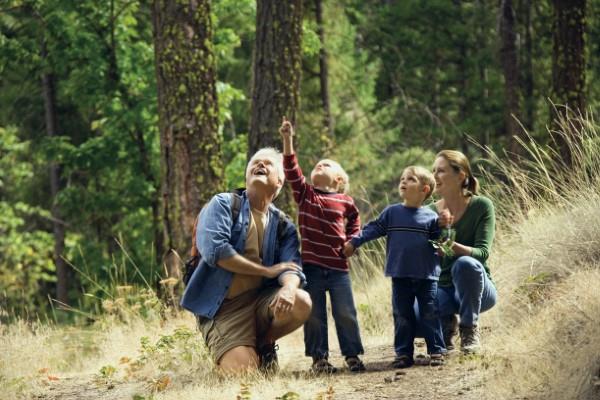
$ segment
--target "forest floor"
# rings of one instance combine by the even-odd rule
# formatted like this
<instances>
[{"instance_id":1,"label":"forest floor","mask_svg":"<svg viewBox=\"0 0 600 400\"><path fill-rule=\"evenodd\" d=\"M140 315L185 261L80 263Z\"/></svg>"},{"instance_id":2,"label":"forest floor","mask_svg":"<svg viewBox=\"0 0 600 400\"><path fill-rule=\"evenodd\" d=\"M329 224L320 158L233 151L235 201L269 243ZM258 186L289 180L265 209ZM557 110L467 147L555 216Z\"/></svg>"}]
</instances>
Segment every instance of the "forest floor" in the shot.
<instances>
[{"instance_id":1,"label":"forest floor","mask_svg":"<svg viewBox=\"0 0 600 400\"><path fill-rule=\"evenodd\" d=\"M310 359L303 356L303 352L295 350L280 351L280 362L283 372L273 380L289 380L289 390L300 394L300 399L312 399L316 398L331 399L365 400L384 399L429 399L462 400L485 399L483 375L478 371L472 358L463 356L458 352L452 352L447 358L444 366L416 365L407 369L393 369L390 364L394 357L392 345L367 345L363 359L367 368L366 372L357 374L348 372L345 368L340 368L339 372L325 377L318 376L320 388L316 394L309 395L303 382L309 383L313 377L307 372L310 366ZM98 383L97 375L70 374L50 383L32 397L38 400L140 399L157 399L184 398L232 399L236 397L217 389L211 393L179 394L169 394L169 389L152 397L149 384L145 382L128 382ZM255 387L272 383L267 379L254 385L250 384L251 399L268 399L284 398L282 391L274 395L256 393ZM334 351L330 359L333 364L339 367L343 367L343 357ZM424 344L417 341L417 354L424 353ZM231 385L239 387L239 382L231 381ZM326 397L329 389L331 397Z\"/></svg>"}]
</instances>

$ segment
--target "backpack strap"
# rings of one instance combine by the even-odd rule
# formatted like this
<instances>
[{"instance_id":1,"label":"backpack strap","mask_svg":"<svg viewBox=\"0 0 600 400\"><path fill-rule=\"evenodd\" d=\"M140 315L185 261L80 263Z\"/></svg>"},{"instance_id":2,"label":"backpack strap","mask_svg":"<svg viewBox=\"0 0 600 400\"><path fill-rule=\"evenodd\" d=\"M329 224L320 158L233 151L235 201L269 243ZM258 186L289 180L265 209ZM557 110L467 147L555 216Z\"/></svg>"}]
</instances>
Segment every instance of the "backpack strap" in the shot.
<instances>
[{"instance_id":1,"label":"backpack strap","mask_svg":"<svg viewBox=\"0 0 600 400\"><path fill-rule=\"evenodd\" d=\"M235 223L239 215L241 209L242 197L238 188L234 191L230 192L231 201L232 225ZM190 253L191 257L196 257L200 255L196 243L197 228L199 220L200 212L199 212L195 220L193 228L193 234L191 240L191 248Z\"/></svg>"},{"instance_id":2,"label":"backpack strap","mask_svg":"<svg viewBox=\"0 0 600 400\"><path fill-rule=\"evenodd\" d=\"M199 212L194 222L193 231L193 233L191 239L191 245L190 256L193 257L197 257L199 254L199 252L196 245L196 237L197 227L199 220Z\"/></svg>"}]
</instances>

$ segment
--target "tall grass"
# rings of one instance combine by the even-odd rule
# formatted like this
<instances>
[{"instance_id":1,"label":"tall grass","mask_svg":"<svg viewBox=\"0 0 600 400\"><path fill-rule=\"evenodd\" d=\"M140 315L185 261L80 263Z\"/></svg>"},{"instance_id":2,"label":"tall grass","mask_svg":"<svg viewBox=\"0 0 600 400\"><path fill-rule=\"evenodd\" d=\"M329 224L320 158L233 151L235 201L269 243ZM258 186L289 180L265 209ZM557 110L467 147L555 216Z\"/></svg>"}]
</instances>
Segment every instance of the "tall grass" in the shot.
<instances>
[{"instance_id":1,"label":"tall grass","mask_svg":"<svg viewBox=\"0 0 600 400\"><path fill-rule=\"evenodd\" d=\"M531 214L570 206L574 201L591 195L596 197L600 186L600 131L591 114L585 117L573 118L560 117L556 122L557 130L547 131L551 140L546 144L541 144L526 132L525 139L518 138L521 150L519 154L496 153L489 147L481 147L487 159L481 171L490 185L483 190L494 199L500 221L504 223L504 228L527 219ZM571 161L570 165L565 164L566 152L570 153ZM565 142L566 148L559 148L558 142Z\"/></svg>"},{"instance_id":2,"label":"tall grass","mask_svg":"<svg viewBox=\"0 0 600 400\"><path fill-rule=\"evenodd\" d=\"M600 140L598 128L591 117L575 119L560 119L558 130L550 134L564 138L571 154L572 164L568 167L553 142L547 145L539 144L530 137L522 141L523 155L515 161L487 150L490 167L486 179L493 184L486 189L497 207L500 225L499 237L491 262L499 294L499 304L483 319L492 329L491 335L484 338L490 359L485 362L492 365L488 382L490 398L590 399L600 395L598 386L600 359L600 297L596 295L600 280L600 162Z\"/></svg>"},{"instance_id":3,"label":"tall grass","mask_svg":"<svg viewBox=\"0 0 600 400\"><path fill-rule=\"evenodd\" d=\"M492 198L497 209L499 227L490 265L499 294L499 304L482 316L484 353L480 365L485 378L484 399L591 399L599 397L600 366L600 247L600 139L595 121L589 117L578 121L562 120L560 134L581 139L566 141L571 148L573 168L566 168L559 153L552 146L538 143L530 137L522 142L522 156L515 160L487 149L486 194ZM64 381L70 376L93 377L101 387L116 383L139 382L141 394L154 393L156 399L234 398L242 393L239 379L223 379L214 373L212 362L195 329L194 319L190 315L166 313L150 286L136 287L126 282L127 270L114 271L112 285L97 287L91 298L99 304L89 326L68 328L36 323L17 323L0 327L0 398L27 398L47 392L53 375ZM366 345L392 343L390 283L382 274L385 257L384 241L376 241L363 248L352 260L352 277L362 334ZM254 398L274 398L290 391L300 391L304 398L314 398L326 392L332 381L328 378L305 377L294 372L307 369L310 364L303 351L302 332L298 331L280 341L281 376L268 381L258 375L243 378ZM330 342L335 354L335 332L331 323ZM128 262L125 256L120 265L113 268L126 268Z\"/></svg>"}]
</instances>

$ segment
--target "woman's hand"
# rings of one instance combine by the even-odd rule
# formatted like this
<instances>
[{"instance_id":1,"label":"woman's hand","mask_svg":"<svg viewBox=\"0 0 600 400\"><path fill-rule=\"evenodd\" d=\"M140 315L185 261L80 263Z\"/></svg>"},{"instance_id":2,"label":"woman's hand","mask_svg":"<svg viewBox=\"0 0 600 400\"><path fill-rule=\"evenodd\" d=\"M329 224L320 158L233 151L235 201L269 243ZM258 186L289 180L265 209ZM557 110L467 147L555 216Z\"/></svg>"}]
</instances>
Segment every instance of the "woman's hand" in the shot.
<instances>
[{"instance_id":1,"label":"woman's hand","mask_svg":"<svg viewBox=\"0 0 600 400\"><path fill-rule=\"evenodd\" d=\"M452 225L454 221L454 216L450 213L449 209L443 209L439 214L439 226L442 227L447 227Z\"/></svg>"}]
</instances>

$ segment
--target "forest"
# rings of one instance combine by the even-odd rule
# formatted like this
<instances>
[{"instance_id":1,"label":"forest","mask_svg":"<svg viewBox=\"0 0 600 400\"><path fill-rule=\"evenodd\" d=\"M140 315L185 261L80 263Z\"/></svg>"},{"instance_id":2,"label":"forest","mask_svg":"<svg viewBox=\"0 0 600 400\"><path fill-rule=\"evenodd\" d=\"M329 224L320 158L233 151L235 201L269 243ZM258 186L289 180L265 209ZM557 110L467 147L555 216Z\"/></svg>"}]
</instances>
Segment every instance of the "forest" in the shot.
<instances>
[{"instance_id":1,"label":"forest","mask_svg":"<svg viewBox=\"0 0 600 400\"><path fill-rule=\"evenodd\" d=\"M193 218L203 204L216 192L243 186L243 173L247 154L265 145L278 146L278 125L285 114L298 125L301 164L311 164L326 156L339 159L351 178L353 193L375 205L394 197L399 171L408 164L431 165L434 153L443 148L458 148L483 165L481 145L518 154L514 138L529 135L544 142L551 140L546 127L551 123L554 103L583 111L597 108L600 43L596 1L564 2L498 1L294 1L266 16L256 13L262 3L248 0L203 2L199 10L159 8L143 1L4 1L0 9L0 54L1 204L0 272L3 318L47 314L54 300L86 310L95 308L100 288L116 280L122 283L153 283L165 277L164 262L170 248L186 257ZM191 122L188 153L166 160L160 137L168 134L159 117L163 106L166 119L182 118ZM178 43L167 26L191 19L204 41ZM187 173L195 186L188 195L192 204L177 204L177 180ZM281 31L281 48L258 48L277 26ZM584 25L560 34L558 17L577 18ZM276 101L259 109L251 103L277 90ZM555 8L563 4L574 14L556 15ZM263 62L276 71L253 69L254 62ZM153 32L153 23L164 25L165 32ZM273 74L279 74L276 87L268 86ZM181 223L166 227L165 221L174 218ZM207 56L194 59L192 50ZM158 48L172 42L174 49ZM564 55L555 49L567 45Z\"/></svg>"},{"instance_id":2,"label":"forest","mask_svg":"<svg viewBox=\"0 0 600 400\"><path fill-rule=\"evenodd\" d=\"M340 161L350 177L351 190L365 222L397 198L398 177L405 166L415 164L430 168L438 151L457 148L468 156L482 185L496 201L503 237L515 232L514 226L544 210L565 209L578 186L600 193L595 162L600 156L595 115L600 99L600 0L199 0L191 1L169 0L0 0L0 327L34 322L62 326L93 326L117 308L126 305L142 319L171 318L182 288L181 269L189 251L194 220L201 207L216 193L244 186L244 171L249 156L264 146L282 148L278 131L283 115L296 125L299 162L307 170L323 157ZM556 283L559 275L530 272L514 288L523 283ZM294 217L296 212L288 189L276 203ZM534 302L546 292L528 291L526 297ZM592 229L590 247L598 246ZM0 382L8 376L0 368ZM375 265L369 276L383 267Z\"/></svg>"}]
</instances>

